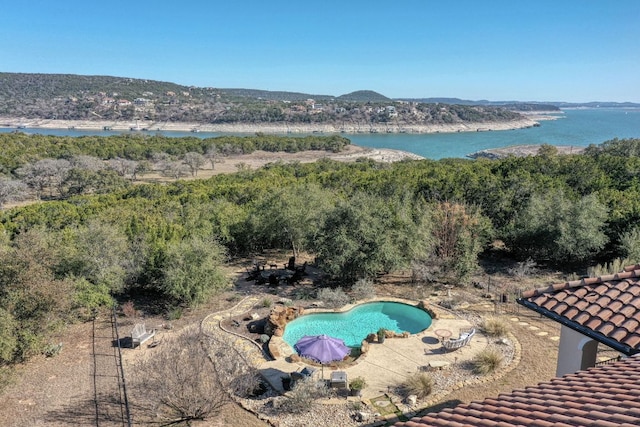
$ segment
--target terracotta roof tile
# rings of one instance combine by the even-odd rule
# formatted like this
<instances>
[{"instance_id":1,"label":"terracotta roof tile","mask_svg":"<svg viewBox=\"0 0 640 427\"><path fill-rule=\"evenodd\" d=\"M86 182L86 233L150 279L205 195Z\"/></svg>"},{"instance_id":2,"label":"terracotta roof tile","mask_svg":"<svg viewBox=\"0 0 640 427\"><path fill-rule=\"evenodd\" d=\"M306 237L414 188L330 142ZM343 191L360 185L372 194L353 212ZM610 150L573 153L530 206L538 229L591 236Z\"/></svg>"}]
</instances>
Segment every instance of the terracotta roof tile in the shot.
<instances>
[{"instance_id":1,"label":"terracotta roof tile","mask_svg":"<svg viewBox=\"0 0 640 427\"><path fill-rule=\"evenodd\" d=\"M562 283L526 292L518 302L561 323L628 355L640 353L640 265L627 267L623 272L617 274Z\"/></svg>"},{"instance_id":2,"label":"terracotta roof tile","mask_svg":"<svg viewBox=\"0 0 640 427\"><path fill-rule=\"evenodd\" d=\"M601 324L596 331L604 335L607 335L613 331L616 327L616 325L610 322L606 322L608 323Z\"/></svg>"},{"instance_id":3,"label":"terracotta roof tile","mask_svg":"<svg viewBox=\"0 0 640 427\"><path fill-rule=\"evenodd\" d=\"M640 355L636 355L609 365L600 366L568 375L521 390L501 394L496 398L465 404L437 413L431 413L406 423L398 422L395 426L416 427L443 425L441 421L446 421L448 426L489 426L493 427L510 426L521 426L525 427L544 426L560 427L565 426L640 426Z\"/></svg>"},{"instance_id":4,"label":"terracotta roof tile","mask_svg":"<svg viewBox=\"0 0 640 427\"><path fill-rule=\"evenodd\" d=\"M627 319L628 321L628 317L621 313L615 313L609 320L611 323L617 326L621 326Z\"/></svg>"}]
</instances>

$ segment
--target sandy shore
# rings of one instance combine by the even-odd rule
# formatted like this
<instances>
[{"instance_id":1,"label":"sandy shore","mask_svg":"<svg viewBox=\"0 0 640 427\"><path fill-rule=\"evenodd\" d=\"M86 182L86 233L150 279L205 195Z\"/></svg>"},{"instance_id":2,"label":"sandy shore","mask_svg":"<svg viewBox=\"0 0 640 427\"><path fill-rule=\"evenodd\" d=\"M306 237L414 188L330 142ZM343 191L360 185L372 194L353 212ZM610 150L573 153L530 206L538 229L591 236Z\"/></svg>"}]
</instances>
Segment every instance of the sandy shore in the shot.
<instances>
[{"instance_id":1,"label":"sandy shore","mask_svg":"<svg viewBox=\"0 0 640 427\"><path fill-rule=\"evenodd\" d=\"M96 130L128 131L132 130L151 131L211 132L218 133L247 133L252 134L258 132L273 134L299 134L322 133L332 134L337 133L355 134L362 133L447 133L489 131L521 129L538 125L538 121L528 117L506 122L441 124L427 125L375 124L346 124L342 125L324 124L289 124L283 123L271 124L267 123L253 124L209 124L181 122L130 121L66 120L31 119L16 117L0 117L0 126L9 128L44 129L59 129Z\"/></svg>"},{"instance_id":2,"label":"sandy shore","mask_svg":"<svg viewBox=\"0 0 640 427\"><path fill-rule=\"evenodd\" d=\"M481 158L498 159L510 156L522 157L527 156L536 156L541 146L539 143L535 145L519 145L483 150L467 155L467 157L474 159ZM554 146L557 150L558 154L582 154L586 147L572 146Z\"/></svg>"}]
</instances>

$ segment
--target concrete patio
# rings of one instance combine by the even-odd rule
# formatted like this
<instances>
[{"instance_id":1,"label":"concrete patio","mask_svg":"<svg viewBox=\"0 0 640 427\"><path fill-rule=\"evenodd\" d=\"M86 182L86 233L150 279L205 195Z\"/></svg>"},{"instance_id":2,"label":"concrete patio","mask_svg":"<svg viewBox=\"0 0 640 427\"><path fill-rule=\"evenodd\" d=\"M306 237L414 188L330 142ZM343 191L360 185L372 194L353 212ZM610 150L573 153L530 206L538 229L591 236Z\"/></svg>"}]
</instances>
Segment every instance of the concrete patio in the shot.
<instances>
[{"instance_id":1,"label":"concrete patio","mask_svg":"<svg viewBox=\"0 0 640 427\"><path fill-rule=\"evenodd\" d=\"M446 312L436 318L428 329L418 334L411 335L407 338L388 338L381 344L377 342L371 343L368 352L356 360L353 365L340 369L324 366L324 379L329 379L332 371L338 370L347 372L348 381L361 375L366 381L367 385L362 391L361 399L368 399L388 392L389 388L397 385L418 372L433 369L446 369L450 365L471 360L477 353L485 348L489 342L486 336L478 331L468 346L447 353L442 346L440 339L435 333L436 330L446 330L451 332L451 338L457 337L460 331L474 326L466 320L457 318ZM292 348L278 337L273 337L282 355L275 360L262 363L259 367L261 373L276 391L284 392L281 378L287 374L297 371L309 365L303 362L291 362L289 357L293 352ZM318 378L322 374L318 368Z\"/></svg>"}]
</instances>

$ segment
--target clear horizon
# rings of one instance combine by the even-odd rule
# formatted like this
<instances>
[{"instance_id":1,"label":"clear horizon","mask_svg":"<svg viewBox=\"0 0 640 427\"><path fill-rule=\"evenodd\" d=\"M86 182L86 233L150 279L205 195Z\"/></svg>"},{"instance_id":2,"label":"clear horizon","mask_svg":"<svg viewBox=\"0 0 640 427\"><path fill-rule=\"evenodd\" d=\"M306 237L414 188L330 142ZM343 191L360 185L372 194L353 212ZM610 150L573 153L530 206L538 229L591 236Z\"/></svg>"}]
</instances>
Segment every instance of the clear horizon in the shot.
<instances>
[{"instance_id":1,"label":"clear horizon","mask_svg":"<svg viewBox=\"0 0 640 427\"><path fill-rule=\"evenodd\" d=\"M422 0L377 4L356 0L349 2L324 1L321 5L277 0L268 3L255 1L219 3L190 0L180 4L158 1L91 3L77 1L53 2L36 0L3 4L3 25L0 29L0 53L4 72L104 75L155 80L202 87L241 88L338 96L360 90L372 90L391 98L458 98L467 100L565 102L640 102L640 50L637 45L640 2L633 0L552 1L516 2L509 0L460 0L448 3Z\"/></svg>"}]
</instances>

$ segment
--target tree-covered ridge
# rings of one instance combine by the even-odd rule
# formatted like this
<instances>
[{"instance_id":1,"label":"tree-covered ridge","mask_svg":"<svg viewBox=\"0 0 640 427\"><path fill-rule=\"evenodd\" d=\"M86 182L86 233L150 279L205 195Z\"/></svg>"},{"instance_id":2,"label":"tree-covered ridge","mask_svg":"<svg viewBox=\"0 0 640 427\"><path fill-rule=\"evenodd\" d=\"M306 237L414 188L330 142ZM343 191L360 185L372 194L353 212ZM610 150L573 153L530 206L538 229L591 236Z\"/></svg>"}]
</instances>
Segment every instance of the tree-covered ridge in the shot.
<instances>
[{"instance_id":1,"label":"tree-covered ridge","mask_svg":"<svg viewBox=\"0 0 640 427\"><path fill-rule=\"evenodd\" d=\"M372 91L359 91L337 97L296 93L252 90L188 87L159 81L101 76L0 73L0 115L36 119L97 120L149 120L157 122L189 122L219 124L232 123L331 124L335 126L362 126L363 130L369 124L387 123L395 125L420 125L477 122L510 121L521 118L520 114L495 106L465 106L392 100Z\"/></svg>"},{"instance_id":2,"label":"tree-covered ridge","mask_svg":"<svg viewBox=\"0 0 640 427\"><path fill-rule=\"evenodd\" d=\"M86 136L76 137L43 135L39 134L6 133L0 135L0 173L6 175L13 174L18 167L46 158L61 159L69 159L74 156L92 156L105 160L119 158L130 160L151 160L154 153L165 153L171 156L181 157L190 151L205 155L213 146L219 153L249 154L257 150L273 152L296 152L308 150L318 150L336 152L342 151L351 142L346 138L339 135L321 136L323 135L295 136L258 135L244 136L224 136L209 138L186 137L174 138L160 135L132 134L105 136Z\"/></svg>"},{"instance_id":3,"label":"tree-covered ridge","mask_svg":"<svg viewBox=\"0 0 640 427\"><path fill-rule=\"evenodd\" d=\"M640 139L610 141L591 147L582 155L558 155L554 147L544 145L537 156L474 161L461 159L406 161L388 165L367 160L346 163L324 160L308 164L272 164L263 168L198 180L124 186L99 194L76 196L5 210L0 217L0 364L23 359L44 347L47 333L61 322L88 315L93 308L107 303L115 296L143 291L169 308L196 304L229 285L219 271L228 256L251 256L270 248L312 253L332 284L346 287L358 280L401 269L411 269L417 281L441 281L463 286L478 268L478 258L496 242L502 242L505 254L519 260L550 265L571 272L591 263L607 261L617 257L640 261L640 157L636 154Z\"/></svg>"}]
</instances>

